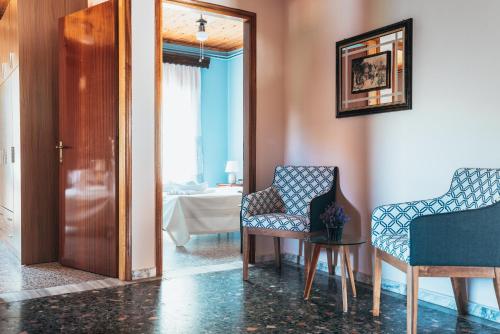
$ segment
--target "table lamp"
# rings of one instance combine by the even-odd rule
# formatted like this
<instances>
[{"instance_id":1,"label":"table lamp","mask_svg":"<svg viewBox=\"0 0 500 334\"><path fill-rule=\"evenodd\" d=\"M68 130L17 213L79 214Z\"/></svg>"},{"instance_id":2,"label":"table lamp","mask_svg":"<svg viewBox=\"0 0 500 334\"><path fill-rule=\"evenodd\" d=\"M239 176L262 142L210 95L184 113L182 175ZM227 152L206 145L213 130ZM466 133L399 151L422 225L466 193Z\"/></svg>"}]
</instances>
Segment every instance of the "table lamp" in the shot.
<instances>
[{"instance_id":1,"label":"table lamp","mask_svg":"<svg viewBox=\"0 0 500 334\"><path fill-rule=\"evenodd\" d=\"M236 182L236 173L238 173L239 169L239 165L238 161L227 161L225 169L225 172L228 173L228 183L231 184L235 184Z\"/></svg>"}]
</instances>

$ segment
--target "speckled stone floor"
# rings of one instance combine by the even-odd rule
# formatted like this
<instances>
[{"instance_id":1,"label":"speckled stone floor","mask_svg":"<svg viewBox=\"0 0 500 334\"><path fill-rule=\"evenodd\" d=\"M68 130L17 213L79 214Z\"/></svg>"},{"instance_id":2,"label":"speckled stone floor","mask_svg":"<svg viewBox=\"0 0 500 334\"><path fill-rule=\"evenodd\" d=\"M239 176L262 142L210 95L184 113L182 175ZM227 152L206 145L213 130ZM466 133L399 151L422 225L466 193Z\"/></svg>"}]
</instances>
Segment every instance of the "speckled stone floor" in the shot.
<instances>
[{"instance_id":1,"label":"speckled stone floor","mask_svg":"<svg viewBox=\"0 0 500 334\"><path fill-rule=\"evenodd\" d=\"M57 263L51 263L28 266L21 266L19 261L10 251L5 244L0 239L0 294L8 292L15 292L25 290L31 290L79 283L105 279L105 277L98 275L64 267Z\"/></svg>"},{"instance_id":2,"label":"speckled stone floor","mask_svg":"<svg viewBox=\"0 0 500 334\"><path fill-rule=\"evenodd\" d=\"M196 267L229 263L236 261L241 261L240 246L240 233L226 233L210 235L197 235L191 236L191 240L184 246L180 247L176 247L166 232L164 232L164 248L163 246L164 272L169 272L192 267Z\"/></svg>"},{"instance_id":3,"label":"speckled stone floor","mask_svg":"<svg viewBox=\"0 0 500 334\"><path fill-rule=\"evenodd\" d=\"M242 282L241 270L234 270L202 274L179 278L138 283L120 287L51 297L0 305L0 333L72 333L245 333L249 332L262 333L405 333L405 301L403 297L384 293L382 297L381 317L375 318L370 314L371 302L371 290L369 286L358 284L358 299L353 299L349 294L349 313L343 314L342 309L339 277L329 277L321 272L317 274L310 303L302 300L303 274L300 268L285 265L280 272L267 265L250 268L250 282ZM419 333L500 333L500 325L471 318L457 317L454 313L421 303L419 310Z\"/></svg>"}]
</instances>

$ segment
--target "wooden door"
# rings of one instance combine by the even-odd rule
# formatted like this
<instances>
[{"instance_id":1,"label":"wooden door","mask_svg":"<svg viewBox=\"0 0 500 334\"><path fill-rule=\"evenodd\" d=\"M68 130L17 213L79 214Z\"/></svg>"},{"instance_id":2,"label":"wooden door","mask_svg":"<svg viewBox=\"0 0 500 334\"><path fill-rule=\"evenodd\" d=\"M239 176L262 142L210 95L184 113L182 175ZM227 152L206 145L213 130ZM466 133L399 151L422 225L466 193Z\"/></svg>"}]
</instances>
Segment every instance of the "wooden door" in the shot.
<instances>
[{"instance_id":1,"label":"wooden door","mask_svg":"<svg viewBox=\"0 0 500 334\"><path fill-rule=\"evenodd\" d=\"M58 156L61 160L59 165L60 227L60 262L64 265L112 277L117 277L118 267L117 153L118 121L117 42L115 5L114 0L104 3L70 15L60 19L59 26L60 59L59 68L59 138L61 145Z\"/></svg>"}]
</instances>

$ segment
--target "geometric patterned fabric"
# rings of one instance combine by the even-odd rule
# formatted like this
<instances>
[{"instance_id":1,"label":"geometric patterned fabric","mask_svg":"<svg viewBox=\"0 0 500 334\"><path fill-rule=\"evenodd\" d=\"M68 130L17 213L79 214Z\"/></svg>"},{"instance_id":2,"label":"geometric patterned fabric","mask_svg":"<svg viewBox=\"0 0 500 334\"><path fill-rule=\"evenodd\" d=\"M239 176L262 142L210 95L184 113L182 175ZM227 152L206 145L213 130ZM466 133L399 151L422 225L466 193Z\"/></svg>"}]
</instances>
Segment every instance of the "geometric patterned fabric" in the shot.
<instances>
[{"instance_id":1,"label":"geometric patterned fabric","mask_svg":"<svg viewBox=\"0 0 500 334\"><path fill-rule=\"evenodd\" d=\"M386 205L377 207L372 214L372 245L408 263L410 258L409 247L409 226L411 221L421 216L477 209L500 202L500 169L461 168L457 170L454 174L449 191L441 197L433 199Z\"/></svg>"},{"instance_id":2,"label":"geometric patterned fabric","mask_svg":"<svg viewBox=\"0 0 500 334\"><path fill-rule=\"evenodd\" d=\"M261 191L243 196L241 212L243 226L248 227L276 229L300 232L310 232L310 215L309 217L310 204L313 199L330 191L334 187L336 180L334 179L335 171L335 167L315 166L278 166L275 170L273 183L272 186Z\"/></svg>"}]
</instances>

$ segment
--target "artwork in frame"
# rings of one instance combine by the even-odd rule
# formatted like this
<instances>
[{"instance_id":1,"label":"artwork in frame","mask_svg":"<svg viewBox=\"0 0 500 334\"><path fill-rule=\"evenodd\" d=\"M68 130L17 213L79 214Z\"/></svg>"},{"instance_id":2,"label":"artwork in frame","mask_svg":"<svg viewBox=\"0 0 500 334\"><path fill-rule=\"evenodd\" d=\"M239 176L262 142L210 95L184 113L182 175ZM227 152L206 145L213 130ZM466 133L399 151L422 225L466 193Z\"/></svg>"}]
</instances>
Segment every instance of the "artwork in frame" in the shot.
<instances>
[{"instance_id":1,"label":"artwork in frame","mask_svg":"<svg viewBox=\"0 0 500 334\"><path fill-rule=\"evenodd\" d=\"M337 118L364 115L385 112L411 109L412 43L412 18L350 38L340 41L336 43L336 82L337 86L336 95Z\"/></svg>"},{"instance_id":2,"label":"artwork in frame","mask_svg":"<svg viewBox=\"0 0 500 334\"><path fill-rule=\"evenodd\" d=\"M391 60L391 50L358 58L352 60L351 71L351 93L353 94L378 90L386 88L390 88Z\"/></svg>"}]
</instances>

